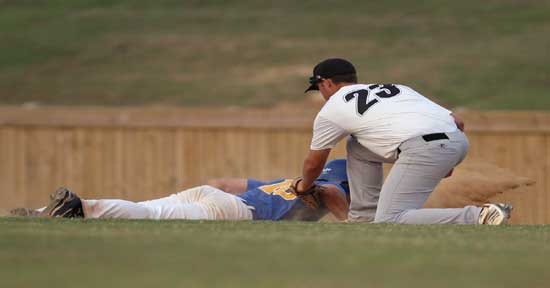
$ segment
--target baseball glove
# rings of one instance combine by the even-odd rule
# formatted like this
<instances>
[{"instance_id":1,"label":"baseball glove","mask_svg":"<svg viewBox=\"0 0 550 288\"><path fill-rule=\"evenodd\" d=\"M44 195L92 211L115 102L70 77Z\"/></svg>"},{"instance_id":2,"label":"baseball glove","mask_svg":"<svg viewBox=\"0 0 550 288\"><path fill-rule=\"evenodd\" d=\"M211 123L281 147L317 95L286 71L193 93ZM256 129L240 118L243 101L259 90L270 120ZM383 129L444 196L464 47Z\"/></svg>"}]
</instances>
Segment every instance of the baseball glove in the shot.
<instances>
[{"instance_id":1,"label":"baseball glove","mask_svg":"<svg viewBox=\"0 0 550 288\"><path fill-rule=\"evenodd\" d=\"M295 195L305 204L309 207L313 209L317 209L321 206L322 202L321 197L321 193L325 188L322 186L315 184L305 191L298 192L298 183L303 180L302 177L296 177L293 181L289 189L291 193Z\"/></svg>"}]
</instances>

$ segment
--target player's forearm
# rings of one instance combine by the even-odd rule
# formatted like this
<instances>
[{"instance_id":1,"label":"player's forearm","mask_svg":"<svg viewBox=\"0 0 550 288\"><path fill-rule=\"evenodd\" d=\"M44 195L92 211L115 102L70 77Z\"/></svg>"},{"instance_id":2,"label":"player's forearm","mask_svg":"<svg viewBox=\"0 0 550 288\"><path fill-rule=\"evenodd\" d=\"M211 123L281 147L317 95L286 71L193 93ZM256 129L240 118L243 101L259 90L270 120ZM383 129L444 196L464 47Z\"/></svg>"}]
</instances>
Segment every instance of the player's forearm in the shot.
<instances>
[{"instance_id":1,"label":"player's forearm","mask_svg":"<svg viewBox=\"0 0 550 288\"><path fill-rule=\"evenodd\" d=\"M330 149L326 149L324 150L310 150L307 157L304 161L302 172L302 176L303 180L299 183L298 187L301 192L312 186L314 181L318 178L321 173L324 166L327 158L330 152Z\"/></svg>"},{"instance_id":2,"label":"player's forearm","mask_svg":"<svg viewBox=\"0 0 550 288\"><path fill-rule=\"evenodd\" d=\"M318 178L322 171L323 167L323 165L319 166L315 166L315 165L310 163L304 162L304 165L302 173L304 175L302 176L303 180L299 183L299 190L301 191L305 190L313 185L313 182Z\"/></svg>"}]
</instances>

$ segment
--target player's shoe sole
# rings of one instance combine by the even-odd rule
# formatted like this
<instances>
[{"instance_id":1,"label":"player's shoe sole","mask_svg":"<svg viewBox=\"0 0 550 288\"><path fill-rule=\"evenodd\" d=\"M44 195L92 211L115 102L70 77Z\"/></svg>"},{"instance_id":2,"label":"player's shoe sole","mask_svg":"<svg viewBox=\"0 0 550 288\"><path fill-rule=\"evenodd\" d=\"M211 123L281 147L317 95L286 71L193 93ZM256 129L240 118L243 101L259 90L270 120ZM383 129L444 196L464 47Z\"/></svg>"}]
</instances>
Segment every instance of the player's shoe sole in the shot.
<instances>
[{"instance_id":1,"label":"player's shoe sole","mask_svg":"<svg viewBox=\"0 0 550 288\"><path fill-rule=\"evenodd\" d=\"M40 212L30 208L17 208L10 210L10 216L25 217L36 217L40 216Z\"/></svg>"},{"instance_id":2,"label":"player's shoe sole","mask_svg":"<svg viewBox=\"0 0 550 288\"><path fill-rule=\"evenodd\" d=\"M513 209L512 205L508 204L500 203L494 204L485 204L482 208L482 210L478 219L478 224L491 225L496 225L507 224L511 214L512 209Z\"/></svg>"},{"instance_id":3,"label":"player's shoe sole","mask_svg":"<svg viewBox=\"0 0 550 288\"><path fill-rule=\"evenodd\" d=\"M82 207L82 203L79 197L68 189L64 187L61 187L54 192L50 197L50 202L48 206L40 214L40 216L45 217L55 217L76 218L80 218L84 217L84 215Z\"/></svg>"}]
</instances>

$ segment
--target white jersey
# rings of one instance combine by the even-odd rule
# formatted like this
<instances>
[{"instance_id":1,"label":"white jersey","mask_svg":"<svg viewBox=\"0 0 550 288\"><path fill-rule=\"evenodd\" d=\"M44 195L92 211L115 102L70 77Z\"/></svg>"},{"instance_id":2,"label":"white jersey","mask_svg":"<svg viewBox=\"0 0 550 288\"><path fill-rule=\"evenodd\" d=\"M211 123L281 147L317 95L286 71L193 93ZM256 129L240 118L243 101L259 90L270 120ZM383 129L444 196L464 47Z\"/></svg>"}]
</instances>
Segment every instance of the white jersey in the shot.
<instances>
[{"instance_id":1,"label":"white jersey","mask_svg":"<svg viewBox=\"0 0 550 288\"><path fill-rule=\"evenodd\" d=\"M451 114L452 112L438 105L407 86L390 84L356 84L343 87L329 98L315 119L311 150L320 150L332 148L342 139L348 135L355 137L361 145L382 157L389 160L395 159L396 151L400 144L409 139L419 136L434 133L454 132L458 129Z\"/></svg>"}]
</instances>

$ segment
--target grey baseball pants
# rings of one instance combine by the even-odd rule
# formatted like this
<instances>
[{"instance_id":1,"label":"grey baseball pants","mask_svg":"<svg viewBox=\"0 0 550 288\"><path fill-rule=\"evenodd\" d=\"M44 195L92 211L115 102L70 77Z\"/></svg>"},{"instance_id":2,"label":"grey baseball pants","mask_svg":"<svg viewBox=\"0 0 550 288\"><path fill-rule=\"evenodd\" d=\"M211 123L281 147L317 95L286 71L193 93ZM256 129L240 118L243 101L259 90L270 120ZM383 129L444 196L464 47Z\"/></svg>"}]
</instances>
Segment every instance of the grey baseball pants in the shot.
<instances>
[{"instance_id":1,"label":"grey baseball pants","mask_svg":"<svg viewBox=\"0 0 550 288\"><path fill-rule=\"evenodd\" d=\"M350 137L347 144L347 171L350 185L351 197L350 211L348 217L352 221L369 221L377 223L434 224L452 223L457 224L476 224L481 211L481 207L467 206L463 208L423 209L421 207L444 176L465 158L469 146L467 138L461 131L445 133L449 139L427 141L420 136L407 140L400 145L400 153L384 183L382 163L389 162L375 154L357 142L356 138Z\"/></svg>"}]
</instances>

